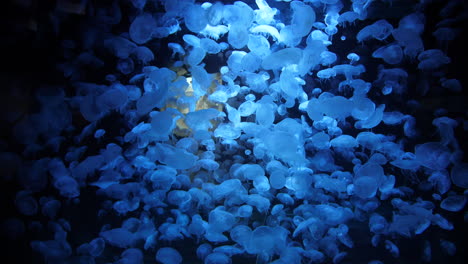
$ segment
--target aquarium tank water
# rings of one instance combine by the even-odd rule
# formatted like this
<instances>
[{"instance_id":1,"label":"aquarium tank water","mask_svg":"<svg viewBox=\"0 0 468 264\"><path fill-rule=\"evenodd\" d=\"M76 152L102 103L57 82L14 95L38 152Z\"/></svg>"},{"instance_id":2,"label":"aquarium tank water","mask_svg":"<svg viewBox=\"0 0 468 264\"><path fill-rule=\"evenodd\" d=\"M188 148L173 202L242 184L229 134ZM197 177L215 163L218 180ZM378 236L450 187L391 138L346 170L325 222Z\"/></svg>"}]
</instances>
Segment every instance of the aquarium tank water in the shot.
<instances>
[{"instance_id":1,"label":"aquarium tank water","mask_svg":"<svg viewBox=\"0 0 468 264\"><path fill-rule=\"evenodd\" d=\"M2 63L0 165L2 263L8 264L192 264L340 264L468 263L468 214L466 207L468 196L468 96L467 40L468 3L463 0L260 0L231 1L161 0L10 0L3 3Z\"/></svg>"}]
</instances>

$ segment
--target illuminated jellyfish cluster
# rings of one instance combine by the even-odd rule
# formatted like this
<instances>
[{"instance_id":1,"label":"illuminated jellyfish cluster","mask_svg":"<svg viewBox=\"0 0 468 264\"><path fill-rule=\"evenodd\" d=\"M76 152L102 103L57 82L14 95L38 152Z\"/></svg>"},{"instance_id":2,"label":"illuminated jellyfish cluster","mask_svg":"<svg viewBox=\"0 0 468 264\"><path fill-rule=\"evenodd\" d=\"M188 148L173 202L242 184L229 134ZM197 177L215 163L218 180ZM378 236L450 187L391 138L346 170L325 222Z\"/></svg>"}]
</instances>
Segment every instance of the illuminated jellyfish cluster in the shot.
<instances>
[{"instance_id":1,"label":"illuminated jellyfish cluster","mask_svg":"<svg viewBox=\"0 0 468 264\"><path fill-rule=\"evenodd\" d=\"M457 30L450 27L459 1L451 1L440 12L445 19L433 34L441 46L427 49L422 38L425 28L425 9L430 1L415 1L409 10L385 20L370 12L378 7L391 9L395 1L345 0L198 2L192 0L116 1L109 8L95 7L93 22L82 28L82 39L64 41L65 62L58 65L68 81L64 87L43 86L35 92L40 109L18 121L11 130L25 148L21 153L3 152L0 157L24 188L16 194L15 205L22 217L8 219L5 225L43 231L29 245L49 263L198 263L215 264L238 263L362 263L351 260L356 240L374 250L381 249L393 258L390 263L398 263L400 239L416 237L435 228L448 232L455 227L444 214L464 211L468 186L468 167L454 132L467 124L451 117L445 109L437 109L431 118L430 131L421 131L413 110L424 106L408 96L436 89L455 94L463 90L461 82L445 70L452 60L446 55L447 46L457 37ZM449 256L456 254L456 243L441 238L438 244L425 240L420 258L430 263L432 247ZM90 218L103 225L86 240L69 241L80 221L77 217ZM97 211L70 219L68 207L76 207L88 194L98 198ZM88 70L105 72L103 79L90 81L84 73ZM424 80L421 90L408 86L412 74ZM214 57L221 63L208 72L207 66ZM375 255L364 263L385 263ZM365 75L371 69L374 75Z\"/></svg>"}]
</instances>

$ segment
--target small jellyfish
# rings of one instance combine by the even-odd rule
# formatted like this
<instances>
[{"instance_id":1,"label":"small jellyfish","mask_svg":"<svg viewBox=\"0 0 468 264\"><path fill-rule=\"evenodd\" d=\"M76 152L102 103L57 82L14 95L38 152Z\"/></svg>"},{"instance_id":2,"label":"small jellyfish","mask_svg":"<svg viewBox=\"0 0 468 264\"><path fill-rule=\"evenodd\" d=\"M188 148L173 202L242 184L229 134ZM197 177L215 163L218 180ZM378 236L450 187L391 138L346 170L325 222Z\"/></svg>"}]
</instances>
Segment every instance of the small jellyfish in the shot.
<instances>
[{"instance_id":1,"label":"small jellyfish","mask_svg":"<svg viewBox=\"0 0 468 264\"><path fill-rule=\"evenodd\" d=\"M446 49L447 51L449 42L453 41L459 34L459 33L456 29L445 27L441 27L434 31L432 35L436 38L440 46L444 48L445 51Z\"/></svg>"},{"instance_id":2,"label":"small jellyfish","mask_svg":"<svg viewBox=\"0 0 468 264\"><path fill-rule=\"evenodd\" d=\"M317 72L317 77L323 80L324 79L329 79L336 76L336 71L332 68L327 68L329 69L324 69Z\"/></svg>"},{"instance_id":3,"label":"small jellyfish","mask_svg":"<svg viewBox=\"0 0 468 264\"><path fill-rule=\"evenodd\" d=\"M105 136L103 135L107 132L103 129L98 129L94 134L94 138L99 138L103 136Z\"/></svg>"},{"instance_id":4,"label":"small jellyfish","mask_svg":"<svg viewBox=\"0 0 468 264\"><path fill-rule=\"evenodd\" d=\"M350 64L354 64L353 63L358 61L360 60L360 56L355 53L349 53L347 56L347 57L350 61Z\"/></svg>"},{"instance_id":5,"label":"small jellyfish","mask_svg":"<svg viewBox=\"0 0 468 264\"><path fill-rule=\"evenodd\" d=\"M117 64L117 67L118 71L125 75L127 75L133 72L134 70L134 63L132 59L131 58L128 58L124 59L120 59Z\"/></svg>"}]
</instances>

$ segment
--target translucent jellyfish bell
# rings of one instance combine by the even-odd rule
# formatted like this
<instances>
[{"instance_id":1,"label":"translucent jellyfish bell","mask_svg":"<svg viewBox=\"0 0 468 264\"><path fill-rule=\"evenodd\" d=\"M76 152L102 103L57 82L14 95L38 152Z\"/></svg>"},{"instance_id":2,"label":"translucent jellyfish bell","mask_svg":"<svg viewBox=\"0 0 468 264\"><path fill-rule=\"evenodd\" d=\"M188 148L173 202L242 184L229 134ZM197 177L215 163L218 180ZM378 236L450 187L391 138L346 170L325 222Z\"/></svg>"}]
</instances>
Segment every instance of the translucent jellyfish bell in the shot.
<instances>
[{"instance_id":1,"label":"translucent jellyfish bell","mask_svg":"<svg viewBox=\"0 0 468 264\"><path fill-rule=\"evenodd\" d=\"M347 56L347 57L350 61L351 64L360 60L360 56L355 53L349 53Z\"/></svg>"}]
</instances>

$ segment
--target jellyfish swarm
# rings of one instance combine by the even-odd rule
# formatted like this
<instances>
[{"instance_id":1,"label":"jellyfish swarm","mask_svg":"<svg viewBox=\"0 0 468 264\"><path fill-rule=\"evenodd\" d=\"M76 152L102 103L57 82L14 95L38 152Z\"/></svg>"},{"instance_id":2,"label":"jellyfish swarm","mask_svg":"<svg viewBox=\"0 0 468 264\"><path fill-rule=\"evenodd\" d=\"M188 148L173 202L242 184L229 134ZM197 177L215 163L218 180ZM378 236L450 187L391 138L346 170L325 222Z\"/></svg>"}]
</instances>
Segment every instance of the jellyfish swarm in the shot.
<instances>
[{"instance_id":1,"label":"jellyfish swarm","mask_svg":"<svg viewBox=\"0 0 468 264\"><path fill-rule=\"evenodd\" d=\"M116 1L110 7L96 6L96 18L82 17L82 34L63 44L63 62L57 65L65 77L63 87L46 87L36 90L37 109L12 125L12 133L22 148L21 152L5 151L0 156L6 172L15 173L19 186L12 200L18 216L4 223L13 230L24 234L24 226L38 231L28 243L48 263L187 263L196 259L200 263L378 263L405 262L411 257L405 247L405 240L420 244L421 260L436 263L444 258L462 259L456 249L464 244L453 238L461 223L452 221L454 213L459 217L466 205L468 167L458 135L467 126L461 110L457 116L447 109L427 106L424 95L445 93L457 97L463 90L463 82L449 70L455 58L450 57L445 46L458 36L446 20L433 34L440 45L427 41L425 31L432 28L426 22L431 3L405 3L407 11L392 7L392 1L347 1L343 0L218 2L133 0L129 6ZM92 232L79 222L83 216L96 217ZM449 3L443 17L463 18ZM444 240L436 240L422 234L435 230L444 234ZM417 81L427 82L425 92L417 93ZM378 9L387 8L392 17L379 17ZM432 248L444 249L434 255ZM82 215L69 213L77 209Z\"/></svg>"}]
</instances>

